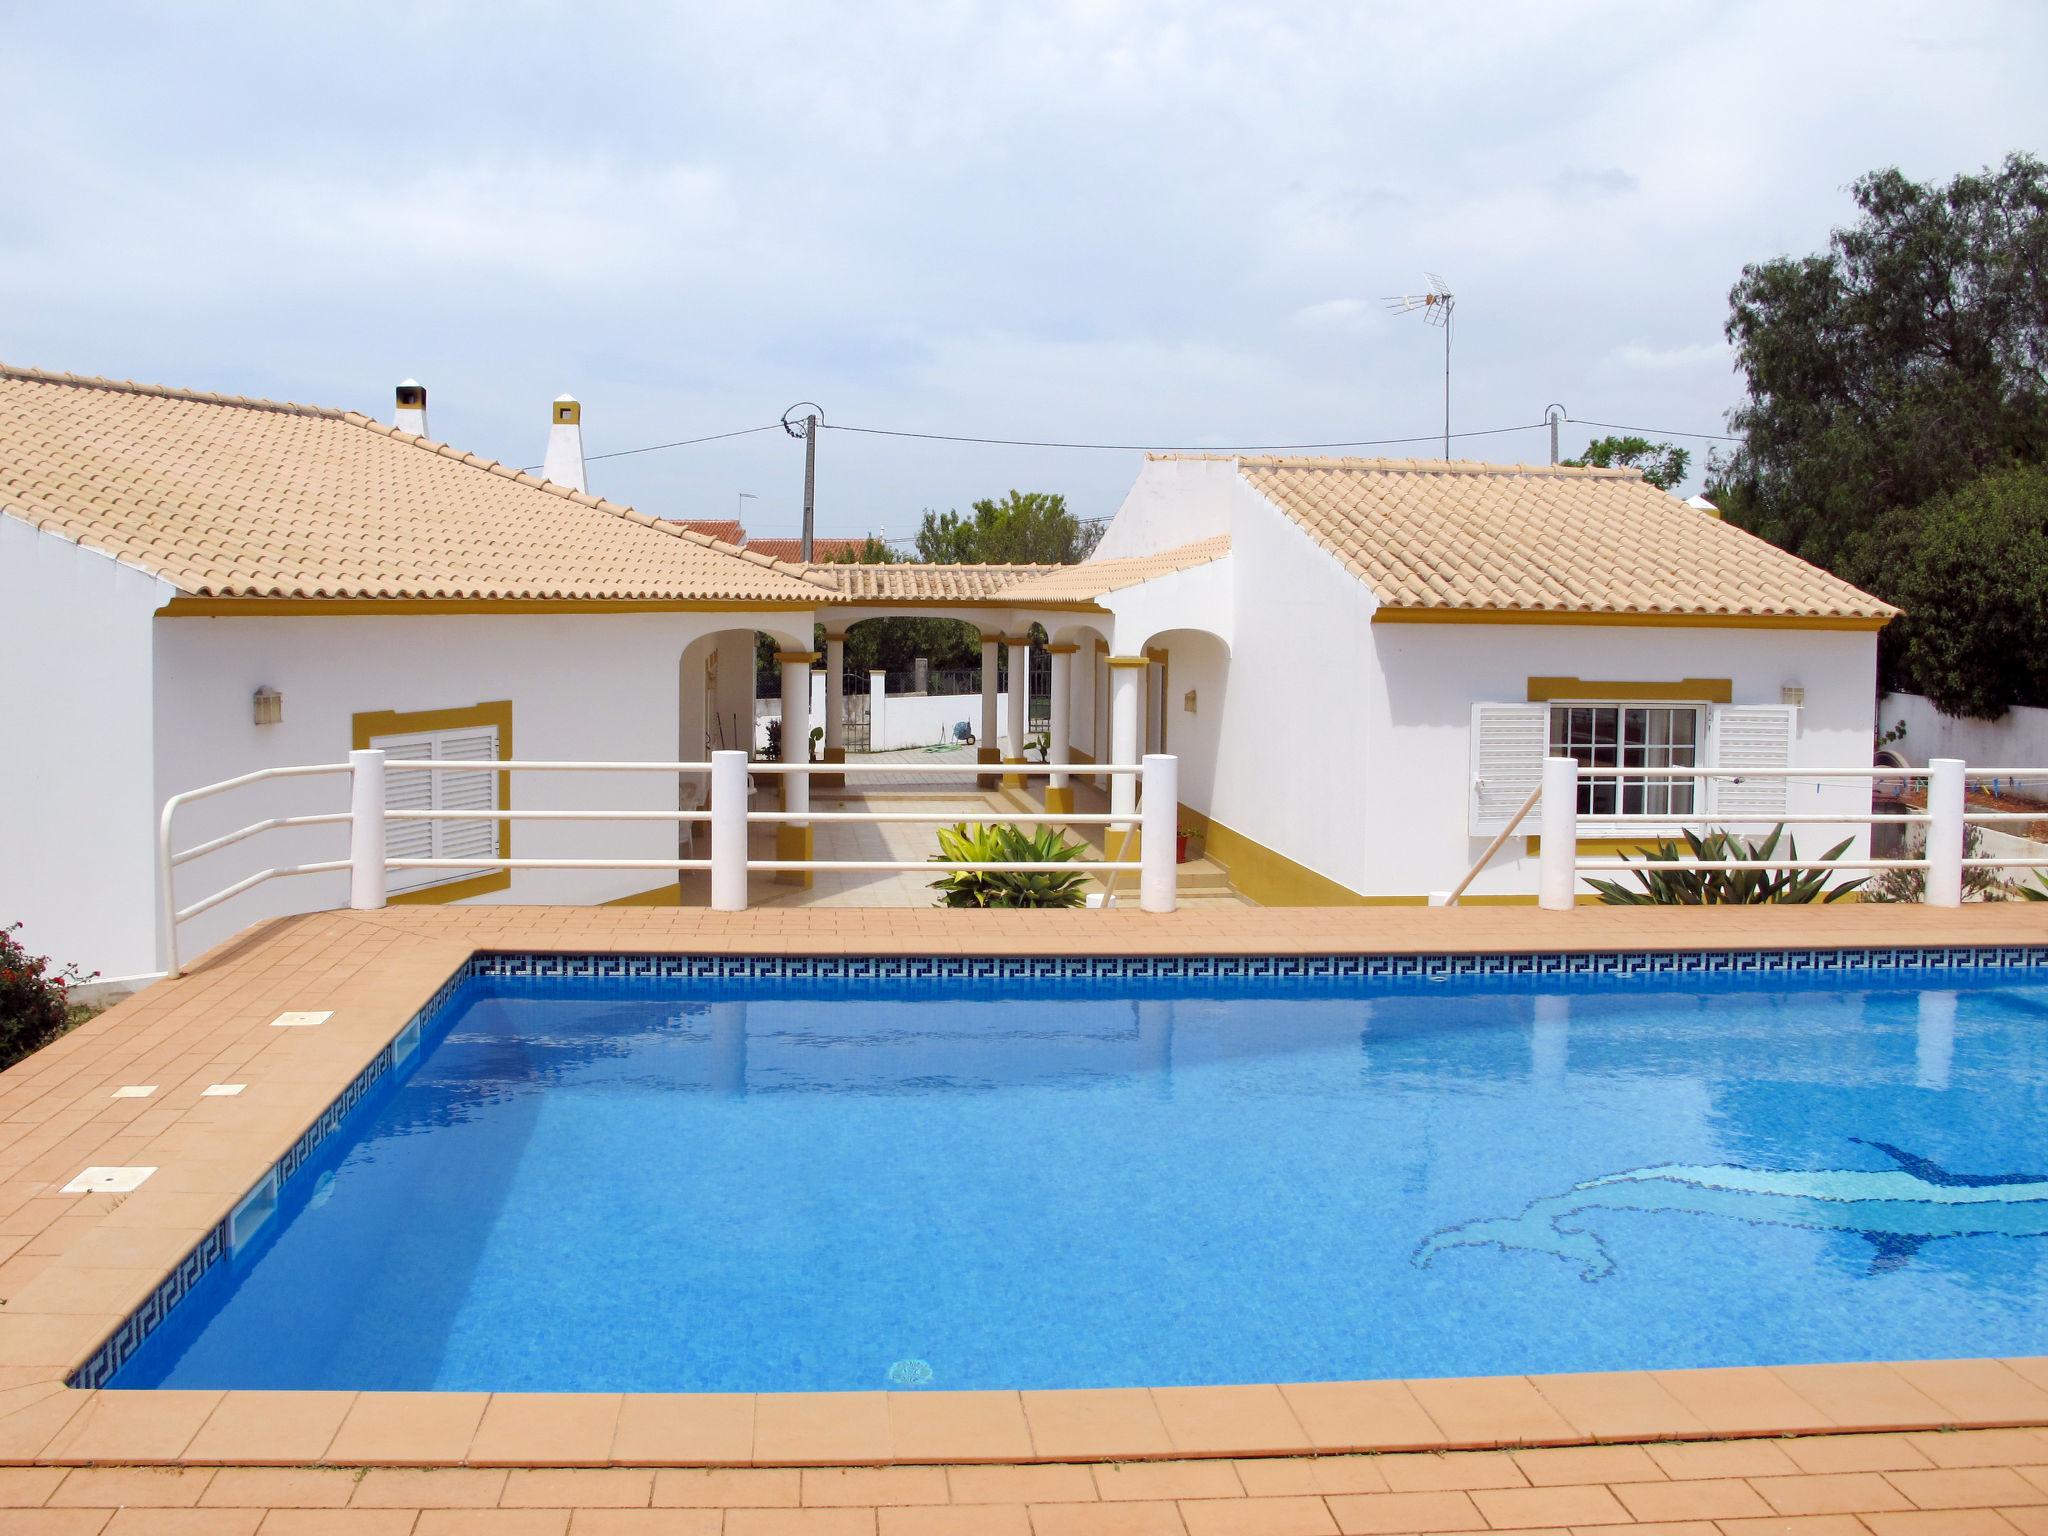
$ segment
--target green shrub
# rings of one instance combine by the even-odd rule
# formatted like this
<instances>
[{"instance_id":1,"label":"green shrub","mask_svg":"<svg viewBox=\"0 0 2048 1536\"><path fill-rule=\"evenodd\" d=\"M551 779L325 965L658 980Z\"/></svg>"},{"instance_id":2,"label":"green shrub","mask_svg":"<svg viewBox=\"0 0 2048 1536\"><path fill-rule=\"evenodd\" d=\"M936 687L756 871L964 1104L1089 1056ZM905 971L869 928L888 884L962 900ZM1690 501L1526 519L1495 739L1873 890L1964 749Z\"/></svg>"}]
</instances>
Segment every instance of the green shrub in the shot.
<instances>
[{"instance_id":1,"label":"green shrub","mask_svg":"<svg viewBox=\"0 0 2048 1536\"><path fill-rule=\"evenodd\" d=\"M69 965L53 970L48 958L30 955L15 937L22 925L0 930L0 1070L15 1063L72 1027L74 1010L69 998L69 986L92 978Z\"/></svg>"},{"instance_id":2,"label":"green shrub","mask_svg":"<svg viewBox=\"0 0 2048 1536\"><path fill-rule=\"evenodd\" d=\"M1024 872L954 871L931 883L940 893L939 906L966 908L1075 908L1085 905L1085 874L1048 869ZM1044 826L1029 836L1012 824L960 824L937 831L941 851L932 857L934 862L1023 863L1053 864L1075 860L1085 851L1085 844L1066 842L1054 827Z\"/></svg>"},{"instance_id":3,"label":"green shrub","mask_svg":"<svg viewBox=\"0 0 2048 1536\"><path fill-rule=\"evenodd\" d=\"M1829 888L1829 864L1847 850L1854 839L1846 839L1820 856L1819 866L1786 870L1700 870L1656 867L1674 864L1685 857L1674 842L1664 841L1643 857L1642 866L1629 872L1641 888L1631 889L1611 880L1588 880L1605 905L1692 905L1834 902L1866 883L1859 877ZM1689 831L1682 832L1692 858L1704 862L1773 860L1784 829L1781 825L1761 840L1749 841L1722 830L1703 838ZM1786 838L1786 860L1799 859L1795 842Z\"/></svg>"}]
</instances>

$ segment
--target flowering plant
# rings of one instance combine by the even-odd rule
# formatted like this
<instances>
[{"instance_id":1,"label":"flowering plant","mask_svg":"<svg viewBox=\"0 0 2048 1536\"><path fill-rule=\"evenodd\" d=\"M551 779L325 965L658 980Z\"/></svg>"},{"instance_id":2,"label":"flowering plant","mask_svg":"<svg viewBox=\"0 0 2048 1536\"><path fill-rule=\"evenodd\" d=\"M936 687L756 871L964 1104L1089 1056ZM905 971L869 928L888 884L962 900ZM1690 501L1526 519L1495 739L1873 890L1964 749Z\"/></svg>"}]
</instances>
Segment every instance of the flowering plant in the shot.
<instances>
[{"instance_id":1,"label":"flowering plant","mask_svg":"<svg viewBox=\"0 0 2048 1536\"><path fill-rule=\"evenodd\" d=\"M12 1064L64 1032L71 1022L70 986L93 979L98 973L82 973L74 965L53 969L49 958L29 954L16 938L21 923L0 930L0 1069Z\"/></svg>"}]
</instances>

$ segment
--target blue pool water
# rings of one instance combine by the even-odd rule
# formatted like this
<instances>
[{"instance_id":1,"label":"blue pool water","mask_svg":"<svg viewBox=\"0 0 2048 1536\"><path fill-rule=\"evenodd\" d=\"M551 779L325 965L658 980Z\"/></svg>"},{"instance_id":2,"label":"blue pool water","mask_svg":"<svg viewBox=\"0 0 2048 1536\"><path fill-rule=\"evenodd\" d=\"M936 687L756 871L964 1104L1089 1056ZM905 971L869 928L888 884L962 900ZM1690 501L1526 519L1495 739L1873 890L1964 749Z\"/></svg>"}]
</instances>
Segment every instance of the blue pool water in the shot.
<instances>
[{"instance_id":1,"label":"blue pool water","mask_svg":"<svg viewBox=\"0 0 2048 1536\"><path fill-rule=\"evenodd\" d=\"M1806 978L903 983L469 978L431 1024L420 1056L379 1084L293 1179L263 1237L211 1268L118 1374L118 1387L726 1391L1192 1384L2048 1353L2048 972L1852 972Z\"/></svg>"}]
</instances>

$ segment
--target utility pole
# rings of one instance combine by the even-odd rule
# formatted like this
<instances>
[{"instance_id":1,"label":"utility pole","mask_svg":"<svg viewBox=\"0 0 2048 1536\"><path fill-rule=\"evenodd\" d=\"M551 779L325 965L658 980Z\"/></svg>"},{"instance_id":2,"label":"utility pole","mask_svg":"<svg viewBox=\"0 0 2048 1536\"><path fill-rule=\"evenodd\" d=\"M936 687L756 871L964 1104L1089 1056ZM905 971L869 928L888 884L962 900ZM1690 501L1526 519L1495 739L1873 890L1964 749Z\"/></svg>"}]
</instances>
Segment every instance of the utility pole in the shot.
<instances>
[{"instance_id":1,"label":"utility pole","mask_svg":"<svg viewBox=\"0 0 2048 1536\"><path fill-rule=\"evenodd\" d=\"M821 408L814 403L806 401L790 407L783 415L781 424L790 436L805 440L805 464L800 557L805 564L813 560L814 532L816 444L823 421Z\"/></svg>"},{"instance_id":2,"label":"utility pole","mask_svg":"<svg viewBox=\"0 0 2048 1536\"><path fill-rule=\"evenodd\" d=\"M814 531L816 446L820 416L814 413L805 417L805 462L803 508L800 555L803 562L807 564L813 560Z\"/></svg>"},{"instance_id":3,"label":"utility pole","mask_svg":"<svg viewBox=\"0 0 2048 1536\"><path fill-rule=\"evenodd\" d=\"M1546 418L1549 430L1549 464L1554 467L1559 464L1559 430L1561 422L1569 416L1566 408L1560 404L1554 403L1546 407Z\"/></svg>"}]
</instances>

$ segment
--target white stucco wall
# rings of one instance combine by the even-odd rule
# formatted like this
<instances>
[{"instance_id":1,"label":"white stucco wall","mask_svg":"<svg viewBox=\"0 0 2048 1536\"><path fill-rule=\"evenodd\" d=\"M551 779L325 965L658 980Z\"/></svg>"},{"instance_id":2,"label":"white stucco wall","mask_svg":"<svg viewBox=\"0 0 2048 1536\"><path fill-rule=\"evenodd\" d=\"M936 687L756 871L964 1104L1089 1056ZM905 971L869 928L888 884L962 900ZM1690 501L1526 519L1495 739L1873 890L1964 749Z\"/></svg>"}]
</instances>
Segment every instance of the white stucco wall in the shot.
<instances>
[{"instance_id":1,"label":"white stucco wall","mask_svg":"<svg viewBox=\"0 0 2048 1536\"><path fill-rule=\"evenodd\" d=\"M720 692L752 692L751 622L716 613L558 615L468 615L158 619L156 625L154 799L264 766L346 760L356 712L441 710L510 699L514 755L529 759L673 761L683 736L678 666L691 640L742 623L747 631L721 645ZM514 808L674 808L675 780L656 774L523 773L513 779ZM344 778L267 783L197 804L180 816L180 847L272 815L346 807ZM345 828L275 830L180 869L180 901L188 902L258 868L343 857ZM514 857L672 857L675 831L660 823L513 823ZM336 873L272 881L185 925L180 942L188 956L265 916L345 905L345 876ZM515 871L510 889L475 900L595 903L660 886L664 877L649 871ZM255 726L251 696L266 684L283 693L283 722ZM779 615L794 633L809 633L809 615Z\"/></svg>"},{"instance_id":2,"label":"white stucco wall","mask_svg":"<svg viewBox=\"0 0 2048 1536\"><path fill-rule=\"evenodd\" d=\"M6 658L7 721L0 729L0 804L7 814L6 847L0 854L0 925L24 922L21 938L30 950L115 978L147 973L156 967L151 893L154 808L150 763L152 614L174 591L155 577L0 513L0 658Z\"/></svg>"},{"instance_id":3,"label":"white stucco wall","mask_svg":"<svg viewBox=\"0 0 2048 1536\"><path fill-rule=\"evenodd\" d=\"M1473 702L1523 702L1530 676L1626 681L1728 678L1734 704L1777 704L1786 685L1802 686L1806 696L1793 746L1793 767L1860 767L1870 763L1870 707L1875 685L1875 636L1867 633L1733 629L1389 624L1371 627L1376 655L1366 713L1371 769L1367 790L1387 811L1361 850L1366 894L1410 895L1451 887L1483 850L1487 840L1466 834L1470 759L1470 713ZM1517 837L1473 888L1476 894L1530 894L1535 890L1536 866ZM1870 802L1867 783L1794 785L1789 809L1810 812L1864 811ZM1816 853L1848 833L1813 827L1794 834L1803 850Z\"/></svg>"},{"instance_id":4,"label":"white stucco wall","mask_svg":"<svg viewBox=\"0 0 2048 1536\"><path fill-rule=\"evenodd\" d=\"M1971 766L2044 769L2027 792L2038 798L2048 798L2048 709L2017 706L1994 722L1943 715L1931 700L1918 695L1895 693L1886 695L1876 717L1880 734L1903 722L1907 728L1905 736L1890 746L1917 767L1936 757L1959 757Z\"/></svg>"},{"instance_id":5,"label":"white stucco wall","mask_svg":"<svg viewBox=\"0 0 2048 1536\"><path fill-rule=\"evenodd\" d=\"M1231 531L1235 495L1240 483L1233 459L1149 458L1094 551L1094 558L1107 559L1161 552Z\"/></svg>"}]
</instances>

